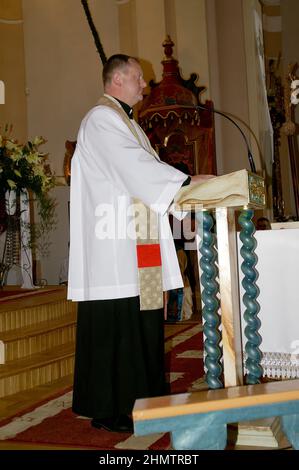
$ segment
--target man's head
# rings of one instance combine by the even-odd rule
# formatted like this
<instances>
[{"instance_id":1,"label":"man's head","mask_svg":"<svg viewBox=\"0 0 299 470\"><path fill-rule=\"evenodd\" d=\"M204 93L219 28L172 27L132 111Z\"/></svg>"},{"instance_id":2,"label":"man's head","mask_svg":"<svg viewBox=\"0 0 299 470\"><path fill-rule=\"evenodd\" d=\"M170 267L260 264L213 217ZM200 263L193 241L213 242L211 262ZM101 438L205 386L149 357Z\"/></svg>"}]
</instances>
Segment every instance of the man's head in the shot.
<instances>
[{"instance_id":1,"label":"man's head","mask_svg":"<svg viewBox=\"0 0 299 470\"><path fill-rule=\"evenodd\" d=\"M256 229L259 230L271 230L271 224L269 220L265 217L260 217L257 221L256 225Z\"/></svg>"},{"instance_id":2,"label":"man's head","mask_svg":"<svg viewBox=\"0 0 299 470\"><path fill-rule=\"evenodd\" d=\"M146 85L146 83L143 78L143 73L140 65L137 59L123 54L118 54L110 57L103 67L103 74L104 92L132 106L143 99L142 92Z\"/></svg>"}]
</instances>

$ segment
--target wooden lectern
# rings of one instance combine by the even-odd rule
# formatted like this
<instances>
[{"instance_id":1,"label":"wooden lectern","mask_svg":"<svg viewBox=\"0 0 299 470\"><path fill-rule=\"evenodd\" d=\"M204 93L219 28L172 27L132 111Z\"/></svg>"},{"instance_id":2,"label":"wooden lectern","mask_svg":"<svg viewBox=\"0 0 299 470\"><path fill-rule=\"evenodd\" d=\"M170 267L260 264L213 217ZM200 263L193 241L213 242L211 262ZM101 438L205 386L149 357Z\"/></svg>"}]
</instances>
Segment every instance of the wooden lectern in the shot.
<instances>
[{"instance_id":1,"label":"wooden lectern","mask_svg":"<svg viewBox=\"0 0 299 470\"><path fill-rule=\"evenodd\" d=\"M201 252L199 269L203 273L201 279L203 298L203 316L207 325L203 331L207 330L205 345L206 349L206 362L207 370L211 365L211 370L218 369L217 373L207 371L207 380L210 388L219 388L223 386L221 380L222 372L225 387L243 384L242 350L237 257L237 246L235 216L235 210L243 210L241 218L245 224L241 231L241 236L245 239L246 247L242 247L246 257L244 269L246 270L248 287L251 303L255 304L252 308L259 309L256 303L257 291L254 280L254 268L255 260L254 249L255 245L253 234L255 229L251 219L253 215L252 209L265 207L265 190L263 178L244 170L229 174L213 178L201 184L182 187L175 199L176 207L188 211L194 210L197 214L199 237L202 248ZM251 354L249 361L249 381L255 383L260 377L258 359L259 353L251 342L248 348ZM215 249L215 237L211 232L213 222L209 213L209 209L215 211L217 238L218 270L215 270L215 257L212 253ZM221 334L218 327L220 321L218 314L219 303L215 299L220 294L221 321L222 329ZM210 289L209 284L215 281L217 287L216 277L219 277L219 292ZM222 340L223 354L223 372L220 364L220 352L219 344ZM212 270L216 272L214 278L204 273ZM250 318L251 323L257 322L256 312L251 312L255 318ZM210 310L209 304L215 302L214 311ZM258 335L257 331L251 330L250 336ZM205 219L207 224L211 225L208 230L205 226ZM208 237L210 242L205 242ZM202 284L206 282L208 287ZM217 341L211 339L217 337Z\"/></svg>"}]
</instances>

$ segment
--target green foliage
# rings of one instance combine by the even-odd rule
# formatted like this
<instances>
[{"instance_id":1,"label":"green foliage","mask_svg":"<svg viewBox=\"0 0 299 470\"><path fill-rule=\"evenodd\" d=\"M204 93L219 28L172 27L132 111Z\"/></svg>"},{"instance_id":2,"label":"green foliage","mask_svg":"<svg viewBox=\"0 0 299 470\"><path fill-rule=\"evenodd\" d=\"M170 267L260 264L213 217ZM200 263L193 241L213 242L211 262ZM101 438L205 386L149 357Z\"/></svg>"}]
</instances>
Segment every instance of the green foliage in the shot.
<instances>
[{"instance_id":1,"label":"green foliage","mask_svg":"<svg viewBox=\"0 0 299 470\"><path fill-rule=\"evenodd\" d=\"M55 198L50 198L48 194L42 194L37 200L37 210L39 222L30 224L30 228L31 240L30 245L32 250L36 253L40 255L40 257L48 257L50 253L50 232L56 227L57 223L57 219L56 210L57 202Z\"/></svg>"}]
</instances>

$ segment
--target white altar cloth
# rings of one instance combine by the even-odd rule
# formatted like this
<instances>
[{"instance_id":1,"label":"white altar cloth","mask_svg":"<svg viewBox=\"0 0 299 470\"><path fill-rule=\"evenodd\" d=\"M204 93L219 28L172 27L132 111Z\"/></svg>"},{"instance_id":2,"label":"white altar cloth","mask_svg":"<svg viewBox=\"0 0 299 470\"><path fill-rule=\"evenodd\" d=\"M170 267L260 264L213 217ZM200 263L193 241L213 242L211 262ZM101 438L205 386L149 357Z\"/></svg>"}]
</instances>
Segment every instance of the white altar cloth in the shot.
<instances>
[{"instance_id":1,"label":"white altar cloth","mask_svg":"<svg viewBox=\"0 0 299 470\"><path fill-rule=\"evenodd\" d=\"M256 266L259 276L256 282L261 292L257 299L261 307L258 317L261 321L261 327L259 333L263 339L260 348L263 354L262 364L264 375L271 377L294 378L299 376L299 229L283 229L275 230L256 231L255 236L257 243L256 253L258 257L258 262ZM244 306L241 300L243 347L246 341L244 334L245 323L243 319ZM241 243L238 236L239 265L243 260L240 255ZM243 287L239 286L241 299L244 293ZM240 269L240 285L243 278L243 274Z\"/></svg>"}]
</instances>

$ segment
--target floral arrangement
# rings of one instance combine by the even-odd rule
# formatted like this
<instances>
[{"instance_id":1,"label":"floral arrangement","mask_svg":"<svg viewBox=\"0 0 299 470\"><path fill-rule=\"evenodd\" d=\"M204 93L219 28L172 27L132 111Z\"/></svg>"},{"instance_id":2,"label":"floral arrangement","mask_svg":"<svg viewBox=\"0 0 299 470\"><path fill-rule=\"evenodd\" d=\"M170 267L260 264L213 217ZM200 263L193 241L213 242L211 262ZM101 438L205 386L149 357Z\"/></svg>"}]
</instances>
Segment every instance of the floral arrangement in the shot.
<instances>
[{"instance_id":1,"label":"floral arrangement","mask_svg":"<svg viewBox=\"0 0 299 470\"><path fill-rule=\"evenodd\" d=\"M46 142L44 138L40 137L35 137L33 141L29 141L25 144L20 144L6 136L0 134L0 187L4 190L12 190L21 191L25 189L30 190L39 197L46 193L54 184L54 177L51 172L49 164L46 161L46 154L39 152L39 147Z\"/></svg>"},{"instance_id":2,"label":"floral arrangement","mask_svg":"<svg viewBox=\"0 0 299 470\"><path fill-rule=\"evenodd\" d=\"M51 230L56 223L55 211L56 201L49 194L49 190L55 186L55 178L47 161L47 154L40 152L39 147L47 141L42 137L35 137L33 140L23 144L17 142L10 137L11 129L6 126L4 135L0 135L0 197L3 201L6 191L14 190L17 195L26 190L29 192L29 197L35 199L37 204L40 223L36 224L30 224L31 240L31 247L38 249L38 239Z\"/></svg>"}]
</instances>

